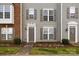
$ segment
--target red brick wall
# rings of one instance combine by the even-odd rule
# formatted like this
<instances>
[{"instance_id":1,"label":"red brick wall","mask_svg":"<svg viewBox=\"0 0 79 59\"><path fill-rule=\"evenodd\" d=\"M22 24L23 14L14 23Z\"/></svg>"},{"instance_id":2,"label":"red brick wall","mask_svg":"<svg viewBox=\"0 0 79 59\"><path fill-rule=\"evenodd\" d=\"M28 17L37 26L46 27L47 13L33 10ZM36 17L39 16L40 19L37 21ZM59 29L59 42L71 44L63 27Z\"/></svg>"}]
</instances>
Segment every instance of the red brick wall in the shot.
<instances>
[{"instance_id":1,"label":"red brick wall","mask_svg":"<svg viewBox=\"0 0 79 59\"><path fill-rule=\"evenodd\" d=\"M20 37L20 4L18 3L13 3L14 7L14 26L13 24L15 31L15 35L16 37Z\"/></svg>"}]
</instances>

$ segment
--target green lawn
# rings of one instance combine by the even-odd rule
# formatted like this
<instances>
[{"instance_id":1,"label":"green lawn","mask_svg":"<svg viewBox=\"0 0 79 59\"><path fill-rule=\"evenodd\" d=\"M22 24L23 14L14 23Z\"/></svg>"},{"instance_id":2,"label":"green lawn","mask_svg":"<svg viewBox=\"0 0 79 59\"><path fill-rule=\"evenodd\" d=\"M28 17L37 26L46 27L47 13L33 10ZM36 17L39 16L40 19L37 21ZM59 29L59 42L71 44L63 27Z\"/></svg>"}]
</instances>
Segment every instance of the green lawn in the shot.
<instances>
[{"instance_id":1,"label":"green lawn","mask_svg":"<svg viewBox=\"0 0 79 59\"><path fill-rule=\"evenodd\" d=\"M19 50L20 52L20 48L16 47L0 47L0 55L11 54L16 54Z\"/></svg>"},{"instance_id":2,"label":"green lawn","mask_svg":"<svg viewBox=\"0 0 79 59\"><path fill-rule=\"evenodd\" d=\"M69 48L32 48L31 53L31 55L50 55L57 54L55 55L60 54L73 54L71 55L75 54L79 54L79 47L71 47Z\"/></svg>"}]
</instances>

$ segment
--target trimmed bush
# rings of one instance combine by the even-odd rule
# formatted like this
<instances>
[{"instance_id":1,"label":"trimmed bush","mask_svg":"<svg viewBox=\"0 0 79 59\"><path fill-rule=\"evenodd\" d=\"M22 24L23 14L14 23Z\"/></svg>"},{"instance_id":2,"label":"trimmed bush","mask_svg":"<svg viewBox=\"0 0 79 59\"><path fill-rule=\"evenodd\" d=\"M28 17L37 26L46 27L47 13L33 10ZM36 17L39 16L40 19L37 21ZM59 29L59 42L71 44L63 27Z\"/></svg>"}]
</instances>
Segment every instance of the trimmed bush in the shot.
<instances>
[{"instance_id":1,"label":"trimmed bush","mask_svg":"<svg viewBox=\"0 0 79 59\"><path fill-rule=\"evenodd\" d=\"M67 39L62 39L62 44L67 45L69 44L69 40Z\"/></svg>"},{"instance_id":2,"label":"trimmed bush","mask_svg":"<svg viewBox=\"0 0 79 59\"><path fill-rule=\"evenodd\" d=\"M14 40L14 44L19 45L21 44L21 42L20 38L15 38Z\"/></svg>"}]
</instances>

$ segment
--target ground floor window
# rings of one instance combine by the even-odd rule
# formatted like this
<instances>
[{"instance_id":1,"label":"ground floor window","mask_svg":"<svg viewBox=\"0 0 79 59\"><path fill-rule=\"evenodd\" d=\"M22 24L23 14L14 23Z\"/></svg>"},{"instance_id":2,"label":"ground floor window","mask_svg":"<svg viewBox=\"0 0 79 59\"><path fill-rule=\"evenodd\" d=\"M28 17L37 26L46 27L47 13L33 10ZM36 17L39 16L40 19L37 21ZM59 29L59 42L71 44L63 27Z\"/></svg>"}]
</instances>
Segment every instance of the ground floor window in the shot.
<instances>
[{"instance_id":1,"label":"ground floor window","mask_svg":"<svg viewBox=\"0 0 79 59\"><path fill-rule=\"evenodd\" d=\"M42 39L46 40L50 40L55 39L55 28L53 27L43 27L42 35Z\"/></svg>"},{"instance_id":2,"label":"ground floor window","mask_svg":"<svg viewBox=\"0 0 79 59\"><path fill-rule=\"evenodd\" d=\"M9 28L1 28L1 39L4 40L12 40L13 36L13 28L11 27Z\"/></svg>"}]
</instances>

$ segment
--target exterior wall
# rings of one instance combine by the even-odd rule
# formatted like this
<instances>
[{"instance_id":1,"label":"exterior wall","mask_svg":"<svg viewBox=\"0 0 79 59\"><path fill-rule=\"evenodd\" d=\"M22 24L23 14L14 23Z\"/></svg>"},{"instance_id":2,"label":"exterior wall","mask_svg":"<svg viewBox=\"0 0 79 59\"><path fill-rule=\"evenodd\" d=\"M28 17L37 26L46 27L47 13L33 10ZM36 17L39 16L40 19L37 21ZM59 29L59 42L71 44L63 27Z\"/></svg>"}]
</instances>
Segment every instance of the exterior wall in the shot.
<instances>
[{"instance_id":1,"label":"exterior wall","mask_svg":"<svg viewBox=\"0 0 79 59\"><path fill-rule=\"evenodd\" d=\"M58 38L56 40L51 40L49 42L53 41L54 42L54 41L60 41L60 39L61 37L60 37L61 31L60 31L61 26L57 27L58 25L60 25L60 21L59 20L61 19L60 16L57 15L60 15L60 10L61 8L59 7L60 4L59 5L55 3L24 3L24 4L22 4L22 8L23 10L22 10L22 15L24 16L22 18L23 19L23 24L22 25L24 26L22 27L23 29L22 29L23 31L22 31L23 33L22 34L23 35L23 41L27 42L27 29L24 28L27 28L27 23L36 23L36 40L37 42L44 42L47 41L48 42L48 40L40 40L40 28L44 27L44 26L47 26L50 27L51 26L51 27L53 26L53 27L56 27L57 31L56 31L57 36L56 37ZM53 8L57 10L56 14L57 16L56 16L56 21L50 21L49 23L48 21L40 21L40 10L44 8ZM28 20L26 19L26 9L29 9L29 8L35 8L37 10L37 19L36 20L32 20L30 19ZM58 9L58 10L57 9ZM58 13L59 12L59 13ZM59 36L58 36L59 35Z\"/></svg>"},{"instance_id":2,"label":"exterior wall","mask_svg":"<svg viewBox=\"0 0 79 59\"><path fill-rule=\"evenodd\" d=\"M13 24L15 31L15 37L20 37L20 4L18 3L14 3L14 26Z\"/></svg>"},{"instance_id":3,"label":"exterior wall","mask_svg":"<svg viewBox=\"0 0 79 59\"><path fill-rule=\"evenodd\" d=\"M73 21L74 21L78 23L77 27L78 25L78 30L77 28L78 32L77 31L78 34L79 35L79 20L79 16L78 16L78 18L78 19L67 19L67 8L71 6L76 6L78 9L78 10L79 11L79 6L79 4L77 3L63 3L62 6L62 38L68 38L68 31L66 31L66 27L67 29L68 25L67 26L68 22ZM79 12L78 11L78 14L79 15L79 13ZM79 36L78 36L78 38L79 39ZM79 41L79 40L78 40L78 43Z\"/></svg>"}]
</instances>

